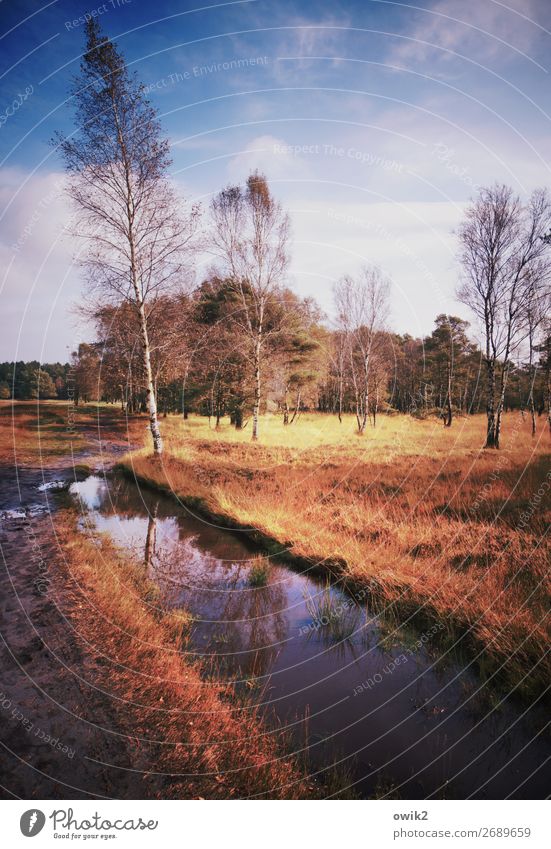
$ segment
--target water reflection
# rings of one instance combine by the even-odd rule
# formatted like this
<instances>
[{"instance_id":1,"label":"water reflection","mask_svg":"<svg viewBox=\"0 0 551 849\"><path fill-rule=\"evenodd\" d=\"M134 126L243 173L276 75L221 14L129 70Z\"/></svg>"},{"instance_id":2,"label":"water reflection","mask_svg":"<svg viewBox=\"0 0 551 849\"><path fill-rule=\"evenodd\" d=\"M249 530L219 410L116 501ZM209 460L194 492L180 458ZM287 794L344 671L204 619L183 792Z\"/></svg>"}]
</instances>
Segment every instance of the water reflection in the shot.
<instances>
[{"instance_id":1,"label":"water reflection","mask_svg":"<svg viewBox=\"0 0 551 849\"><path fill-rule=\"evenodd\" d=\"M144 556L144 563L150 572L151 570L155 554L156 532L156 523L158 508L158 501L155 501L151 512L149 516L146 536Z\"/></svg>"},{"instance_id":2,"label":"water reflection","mask_svg":"<svg viewBox=\"0 0 551 849\"><path fill-rule=\"evenodd\" d=\"M421 646L419 630L402 628L371 613L362 602L311 578L272 561L265 586L251 586L251 569L256 550L243 535L223 531L180 508L171 500L116 477L108 481L93 476L70 487L99 530L110 532L116 543L133 551L145 562L149 577L157 583L163 606L186 608L194 616L191 637L184 650L203 659L205 674L223 678L250 692L261 709L298 729L297 721L307 715L311 768L322 769L342 752L363 796L384 792L399 793L402 798L425 798L431 796L502 798L510 794L526 798L542 798L547 790L542 768L551 751L550 741L537 733L547 719L537 706L526 710L488 698L488 691L474 673L469 661L462 663L448 652L443 663L437 632L426 632ZM305 731L302 726L296 740L302 745Z\"/></svg>"}]
</instances>

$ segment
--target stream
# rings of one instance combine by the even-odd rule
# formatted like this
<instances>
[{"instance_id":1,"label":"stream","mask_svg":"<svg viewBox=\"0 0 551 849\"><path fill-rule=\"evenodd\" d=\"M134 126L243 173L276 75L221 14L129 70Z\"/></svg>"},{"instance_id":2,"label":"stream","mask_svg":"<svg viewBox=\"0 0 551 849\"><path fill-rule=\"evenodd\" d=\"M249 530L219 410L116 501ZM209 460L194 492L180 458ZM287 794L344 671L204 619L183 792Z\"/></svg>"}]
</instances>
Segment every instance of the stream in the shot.
<instances>
[{"instance_id":1,"label":"stream","mask_svg":"<svg viewBox=\"0 0 551 849\"><path fill-rule=\"evenodd\" d=\"M109 533L115 543L138 557L157 586L163 606L187 609L194 618L184 652L202 659L206 676L233 682L237 691L262 708L268 723L288 728L296 750L308 749L308 768L324 781L324 770L336 762L342 780L362 798L391 796L406 799L441 798L544 798L549 790L544 768L551 751L547 720L541 699L529 705L503 699L482 679L469 659L442 649L438 623L422 630L400 625L373 613L359 593L356 597L307 573L271 560L266 586L251 586L250 575L260 551L242 533L223 530L194 515L170 498L116 475L104 477L93 475L71 485L70 492L81 510L80 527Z\"/></svg>"}]
</instances>

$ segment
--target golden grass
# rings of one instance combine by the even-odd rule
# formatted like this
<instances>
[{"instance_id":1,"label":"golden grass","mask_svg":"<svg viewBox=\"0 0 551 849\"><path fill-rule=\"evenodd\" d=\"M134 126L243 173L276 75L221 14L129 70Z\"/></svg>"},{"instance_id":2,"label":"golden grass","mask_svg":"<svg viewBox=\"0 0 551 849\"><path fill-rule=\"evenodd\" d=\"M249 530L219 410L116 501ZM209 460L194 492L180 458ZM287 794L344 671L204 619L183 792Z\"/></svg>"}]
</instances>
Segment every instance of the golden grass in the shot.
<instances>
[{"instance_id":1,"label":"golden grass","mask_svg":"<svg viewBox=\"0 0 551 849\"><path fill-rule=\"evenodd\" d=\"M443 428L441 422L414 420L406 416L380 417L377 428L360 437L355 434L352 416L341 423L333 416L305 413L292 426L284 427L279 416L265 416L261 423L260 442L252 445L248 428L239 433L225 421L219 431L210 428L207 419L170 417L162 421L166 452L159 464L147 447L124 458L124 465L140 477L184 497L200 497L208 510L278 539L295 555L328 564L344 563L343 578L361 584L376 584L379 595L391 602L400 601L405 609L425 609L467 631L492 654L509 660L506 667L519 679L541 658L548 644L549 552L545 533L549 523L549 434L542 422L535 440L530 437L529 422L518 413L505 415L501 451L483 450L485 420L483 415L457 419L451 429Z\"/></svg>"},{"instance_id":2,"label":"golden grass","mask_svg":"<svg viewBox=\"0 0 551 849\"><path fill-rule=\"evenodd\" d=\"M75 532L75 515L69 511L55 516L56 535L64 553L66 576L65 604L87 653L100 659L100 664L91 664L98 677L93 683L110 693L116 712L117 732L135 743L131 766L144 774L145 795L160 795L164 798L245 798L259 796L274 798L305 798L318 792L283 747L288 743L278 730L268 733L252 706L235 701L230 687L202 680L199 665L190 662L181 652L185 647L186 616L180 612L168 612L157 609L155 586L148 583L143 568L124 556L103 536L90 538ZM140 743L138 739L161 741L154 744ZM147 776L151 771L152 779L148 786Z\"/></svg>"},{"instance_id":3,"label":"golden grass","mask_svg":"<svg viewBox=\"0 0 551 849\"><path fill-rule=\"evenodd\" d=\"M40 402L23 402L1 401L0 406L0 462L12 465L40 465L41 456L49 458L62 456L70 452L72 443L79 448L84 447L78 434L71 434L68 429L66 404L48 402L47 406Z\"/></svg>"},{"instance_id":4,"label":"golden grass","mask_svg":"<svg viewBox=\"0 0 551 849\"><path fill-rule=\"evenodd\" d=\"M12 466L50 467L60 464L63 460L87 450L90 455L90 462L101 459L98 440L99 434L124 446L135 440L140 441L144 431L143 421L135 417L128 422L118 408L103 404L83 404L78 407L71 407L67 401L0 401L0 463Z\"/></svg>"}]
</instances>

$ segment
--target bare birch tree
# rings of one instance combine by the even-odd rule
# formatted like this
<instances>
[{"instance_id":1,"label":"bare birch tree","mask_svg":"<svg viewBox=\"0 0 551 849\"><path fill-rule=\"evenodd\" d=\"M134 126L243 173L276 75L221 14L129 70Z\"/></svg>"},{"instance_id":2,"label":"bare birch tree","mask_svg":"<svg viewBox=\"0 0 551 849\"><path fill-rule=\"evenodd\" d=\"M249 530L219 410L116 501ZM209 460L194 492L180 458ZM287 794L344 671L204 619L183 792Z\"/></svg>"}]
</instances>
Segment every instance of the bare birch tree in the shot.
<instances>
[{"instance_id":1,"label":"bare birch tree","mask_svg":"<svg viewBox=\"0 0 551 849\"><path fill-rule=\"evenodd\" d=\"M262 370L267 308L282 282L288 265L289 217L271 195L266 177L256 172L249 176L245 189L239 186L228 186L213 199L211 206L213 225L212 241L215 254L224 266L223 275L230 278L240 303L239 321L249 341L254 379L254 396L252 430L252 441L258 439L259 416L262 393Z\"/></svg>"},{"instance_id":2,"label":"bare birch tree","mask_svg":"<svg viewBox=\"0 0 551 849\"><path fill-rule=\"evenodd\" d=\"M334 335L334 340L332 362L332 367L335 374L337 390L337 414L339 423L342 423L343 406L346 374L347 340L346 333L341 330L336 331Z\"/></svg>"},{"instance_id":3,"label":"bare birch tree","mask_svg":"<svg viewBox=\"0 0 551 849\"><path fill-rule=\"evenodd\" d=\"M543 190L535 191L525 206L505 184L481 189L478 199L467 209L464 221L459 230L459 257L463 270L463 278L458 293L459 299L471 308L482 324L484 331L487 380L486 400L487 410L487 431L485 447L499 448L501 421L508 375L512 364L512 355L527 337L527 301L534 286L538 292L549 285L551 263L545 236L549 229L551 206L547 193Z\"/></svg>"},{"instance_id":4,"label":"bare birch tree","mask_svg":"<svg viewBox=\"0 0 551 849\"><path fill-rule=\"evenodd\" d=\"M78 131L69 137L58 139L69 176L69 193L77 208L76 234L87 240L83 263L94 288L105 300L127 300L132 306L141 341L146 400L154 451L158 455L162 450L151 356L148 322L158 297L181 282L196 227L197 209L193 208L182 218L175 193L167 178L170 162L168 141L162 138L160 124L136 77L130 74L116 45L103 35L96 20L92 18L86 24L87 41L79 76L74 80L73 93Z\"/></svg>"},{"instance_id":5,"label":"bare birch tree","mask_svg":"<svg viewBox=\"0 0 551 849\"><path fill-rule=\"evenodd\" d=\"M377 266L365 265L356 279L346 275L337 282L334 292L339 329L346 339L351 380L354 391L358 432L364 434L370 411L370 391L373 385L373 365L379 354L379 348L384 342L383 330L388 317L389 305L390 282Z\"/></svg>"}]
</instances>

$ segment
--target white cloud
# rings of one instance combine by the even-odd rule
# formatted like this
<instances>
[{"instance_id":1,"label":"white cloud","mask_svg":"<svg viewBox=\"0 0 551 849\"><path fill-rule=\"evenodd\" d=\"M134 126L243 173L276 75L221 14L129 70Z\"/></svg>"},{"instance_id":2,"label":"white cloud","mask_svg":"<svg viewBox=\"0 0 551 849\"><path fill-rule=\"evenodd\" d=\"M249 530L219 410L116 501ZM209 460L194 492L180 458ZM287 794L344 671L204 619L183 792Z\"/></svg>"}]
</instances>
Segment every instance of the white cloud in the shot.
<instances>
[{"instance_id":1,"label":"white cloud","mask_svg":"<svg viewBox=\"0 0 551 849\"><path fill-rule=\"evenodd\" d=\"M294 16L288 20L275 48L273 68L276 81L281 85L290 84L307 84L308 79L319 79L319 67L308 58L311 57L328 57L332 60L324 65L324 71L330 70L338 66L339 59L347 56L347 28L352 25L350 16L345 14L337 15L324 15L317 19ZM288 61L290 57L294 61Z\"/></svg>"},{"instance_id":2,"label":"white cloud","mask_svg":"<svg viewBox=\"0 0 551 849\"><path fill-rule=\"evenodd\" d=\"M229 161L227 170L230 181L239 183L244 181L251 171L257 170L268 175L271 182L275 182L285 179L307 179L312 176L311 165L308 161L303 145L293 146L283 139L267 134L252 139L240 153L236 155Z\"/></svg>"}]
</instances>

